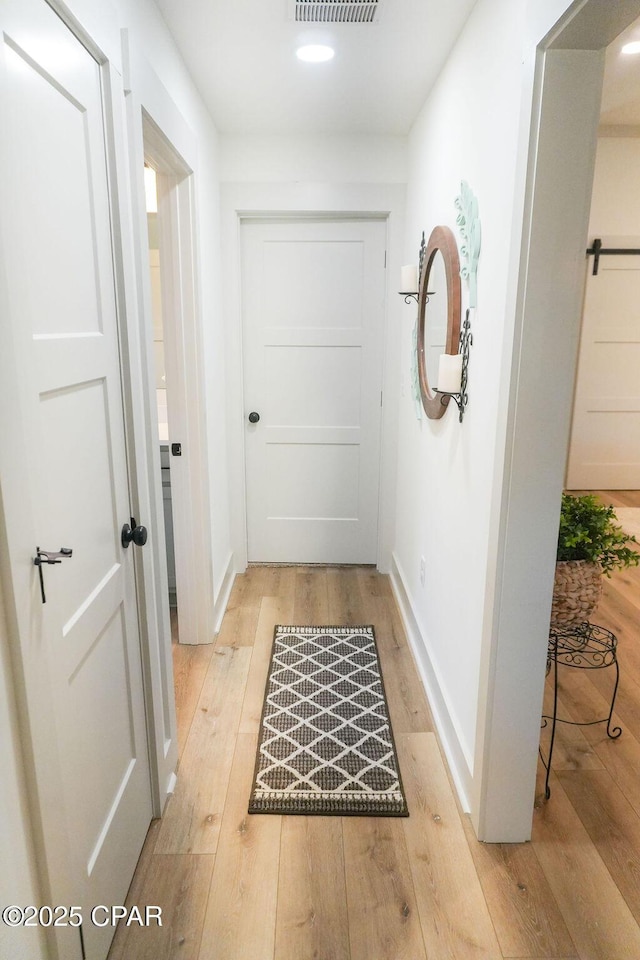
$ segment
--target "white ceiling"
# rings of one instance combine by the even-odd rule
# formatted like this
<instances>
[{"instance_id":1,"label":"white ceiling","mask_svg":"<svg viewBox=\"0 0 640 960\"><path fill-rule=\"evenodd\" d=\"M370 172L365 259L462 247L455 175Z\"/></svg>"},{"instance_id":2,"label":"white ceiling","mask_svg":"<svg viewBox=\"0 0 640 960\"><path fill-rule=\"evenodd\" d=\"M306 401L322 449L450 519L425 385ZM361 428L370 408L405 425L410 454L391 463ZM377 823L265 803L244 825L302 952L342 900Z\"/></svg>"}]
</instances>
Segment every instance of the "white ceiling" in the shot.
<instances>
[{"instance_id":1,"label":"white ceiling","mask_svg":"<svg viewBox=\"0 0 640 960\"><path fill-rule=\"evenodd\" d=\"M374 24L297 24L291 17L291 0L155 0L221 133L235 134L343 134L348 133L406 135L477 0L381 0ZM640 56L620 55L622 44L640 38L640 19L621 34L607 49L601 120L602 125L640 126ZM336 49L335 59L325 64L306 64L296 60L295 51L300 42L328 42Z\"/></svg>"},{"instance_id":2,"label":"white ceiling","mask_svg":"<svg viewBox=\"0 0 640 960\"><path fill-rule=\"evenodd\" d=\"M382 0L375 24L301 24L290 19L288 0L155 0L221 133L306 134L337 134L346 133L406 135L476 1L466 0ZM325 64L306 64L296 60L295 51L300 42L330 42L335 48L335 59Z\"/></svg>"},{"instance_id":3,"label":"white ceiling","mask_svg":"<svg viewBox=\"0 0 640 960\"><path fill-rule=\"evenodd\" d=\"M607 47L604 85L600 120L602 125L617 125L640 126L640 55L625 55L620 53L621 47L629 42L640 39L640 20L636 20Z\"/></svg>"}]
</instances>

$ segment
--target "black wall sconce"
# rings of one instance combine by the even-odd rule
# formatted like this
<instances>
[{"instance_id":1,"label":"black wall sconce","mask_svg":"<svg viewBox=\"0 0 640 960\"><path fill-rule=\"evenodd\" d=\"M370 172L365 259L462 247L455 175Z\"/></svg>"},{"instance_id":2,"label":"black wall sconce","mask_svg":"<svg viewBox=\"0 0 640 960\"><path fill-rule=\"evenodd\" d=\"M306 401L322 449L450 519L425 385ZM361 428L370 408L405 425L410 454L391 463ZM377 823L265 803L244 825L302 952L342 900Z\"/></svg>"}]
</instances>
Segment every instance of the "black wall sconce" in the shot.
<instances>
[{"instance_id":1,"label":"black wall sconce","mask_svg":"<svg viewBox=\"0 0 640 960\"><path fill-rule=\"evenodd\" d=\"M401 267L401 279L399 295L405 297L405 303L410 304L413 299L418 305L419 299L419 287L422 277L423 264L426 246L424 230L423 232L419 252L419 259L418 266L412 265L406 265ZM428 296L433 294L433 291L427 291L427 303L428 301Z\"/></svg>"},{"instance_id":2,"label":"black wall sconce","mask_svg":"<svg viewBox=\"0 0 640 960\"><path fill-rule=\"evenodd\" d=\"M452 398L459 409L459 422L462 422L466 406L468 402L468 394L467 389L470 348L473 342L469 317L470 312L467 308L464 321L459 338L459 353L455 355L442 355L439 373L438 382L443 384L447 382L447 372L453 385L457 387L457 380L458 372L455 367L448 371L444 369L443 360L457 360L460 364L460 383L459 390L451 391L443 390L438 387L434 388L436 394L440 395L442 403L446 403L445 398Z\"/></svg>"},{"instance_id":3,"label":"black wall sconce","mask_svg":"<svg viewBox=\"0 0 640 960\"><path fill-rule=\"evenodd\" d=\"M423 230L419 254L419 259L418 266L412 265L408 265L401 267L401 286L400 295L405 297L405 303L410 304L412 299L418 304L419 292L419 284L421 279L425 249L425 235Z\"/></svg>"}]
</instances>

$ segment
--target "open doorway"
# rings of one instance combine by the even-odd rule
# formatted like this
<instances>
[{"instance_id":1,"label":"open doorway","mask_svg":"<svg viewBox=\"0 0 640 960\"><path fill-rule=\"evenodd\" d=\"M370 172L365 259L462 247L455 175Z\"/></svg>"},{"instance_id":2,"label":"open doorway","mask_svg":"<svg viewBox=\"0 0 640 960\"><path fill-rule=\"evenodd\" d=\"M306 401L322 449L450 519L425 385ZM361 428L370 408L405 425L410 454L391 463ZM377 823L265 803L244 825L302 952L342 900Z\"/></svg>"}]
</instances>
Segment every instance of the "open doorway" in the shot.
<instances>
[{"instance_id":1,"label":"open doorway","mask_svg":"<svg viewBox=\"0 0 640 960\"><path fill-rule=\"evenodd\" d=\"M637 187L640 158L640 21L635 21L607 47L589 227L589 249L593 251L586 263L585 296L566 485L569 490L610 490L634 492L636 496L621 496L621 506L634 507L640 487L640 318L637 307L640 290L640 194Z\"/></svg>"},{"instance_id":2,"label":"open doorway","mask_svg":"<svg viewBox=\"0 0 640 960\"><path fill-rule=\"evenodd\" d=\"M151 163L145 162L144 174L149 254L149 266L153 331L153 360L161 470L168 588L172 643L179 643L179 625L176 580L173 513L171 491L171 459L169 441L168 396L165 356L165 346L158 216L157 175Z\"/></svg>"},{"instance_id":3,"label":"open doorway","mask_svg":"<svg viewBox=\"0 0 640 960\"><path fill-rule=\"evenodd\" d=\"M483 652L490 708L479 711L476 789L474 824L481 839L520 839L529 837L538 748L561 493L564 486L584 285L585 257L606 46L640 14L640 2L603 5L596 0L573 6L538 43L534 81L534 111L529 141L522 243L520 250L510 405L498 551L499 577L490 641Z\"/></svg>"},{"instance_id":4,"label":"open doorway","mask_svg":"<svg viewBox=\"0 0 640 960\"><path fill-rule=\"evenodd\" d=\"M194 235L195 209L193 172L149 117L143 112L145 178L147 185L147 218L153 342L147 346L153 354L153 401L157 418L166 548L167 577L172 639L187 644L209 643L213 639L212 618L211 535L206 462L206 432L204 418L202 358Z\"/></svg>"},{"instance_id":5,"label":"open doorway","mask_svg":"<svg viewBox=\"0 0 640 960\"><path fill-rule=\"evenodd\" d=\"M615 511L615 521L626 534L640 538L640 357L640 195L637 189L640 145L640 18L629 25L607 46L591 198L580 339L565 487L574 497L589 494ZM553 693L557 693L558 715L567 722L557 725L552 767L551 792L561 792L594 841L599 843L605 821L609 832L627 840L640 811L637 801L640 748L640 662L636 652L638 619L640 615L640 568L614 569L602 582L602 595L588 618L590 635L597 638L590 651L587 643L576 657L561 653L551 660L564 665L547 679L544 713L552 713ZM578 623L567 627L560 640L567 650L582 628ZM605 847L601 852L609 867L610 851Z\"/></svg>"}]
</instances>

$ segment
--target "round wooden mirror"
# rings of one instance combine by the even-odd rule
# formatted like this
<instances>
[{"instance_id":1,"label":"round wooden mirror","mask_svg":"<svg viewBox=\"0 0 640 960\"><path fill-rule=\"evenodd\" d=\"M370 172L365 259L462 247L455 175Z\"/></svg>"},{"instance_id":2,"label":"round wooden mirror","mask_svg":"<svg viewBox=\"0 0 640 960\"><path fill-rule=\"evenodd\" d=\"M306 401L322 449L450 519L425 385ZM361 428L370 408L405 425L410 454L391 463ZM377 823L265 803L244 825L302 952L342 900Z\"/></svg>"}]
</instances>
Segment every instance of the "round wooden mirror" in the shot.
<instances>
[{"instance_id":1,"label":"round wooden mirror","mask_svg":"<svg viewBox=\"0 0 640 960\"><path fill-rule=\"evenodd\" d=\"M423 407L429 419L438 419L443 415L451 397L436 393L439 357L443 353L456 354L458 350L460 326L461 298L460 265L457 244L452 232L447 226L437 226L431 233L425 251L419 283L419 315L417 345L417 353L419 384Z\"/></svg>"}]
</instances>

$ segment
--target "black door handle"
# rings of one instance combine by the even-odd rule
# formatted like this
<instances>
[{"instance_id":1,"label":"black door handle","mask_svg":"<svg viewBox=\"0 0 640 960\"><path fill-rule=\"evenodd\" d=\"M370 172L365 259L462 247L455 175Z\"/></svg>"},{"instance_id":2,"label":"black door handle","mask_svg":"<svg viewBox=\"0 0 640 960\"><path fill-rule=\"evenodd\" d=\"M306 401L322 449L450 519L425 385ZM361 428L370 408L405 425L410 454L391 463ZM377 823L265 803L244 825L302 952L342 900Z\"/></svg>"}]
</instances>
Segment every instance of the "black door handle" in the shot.
<instances>
[{"instance_id":1,"label":"black door handle","mask_svg":"<svg viewBox=\"0 0 640 960\"><path fill-rule=\"evenodd\" d=\"M259 422L260 418L260 415L256 412L254 411L249 414L248 418L250 423L255 423Z\"/></svg>"},{"instance_id":2,"label":"black door handle","mask_svg":"<svg viewBox=\"0 0 640 960\"><path fill-rule=\"evenodd\" d=\"M130 518L131 524L127 523L124 524L121 531L121 543L124 549L128 548L131 542L138 546L144 546L148 538L148 532L146 527L142 525L138 525L135 518Z\"/></svg>"}]
</instances>

